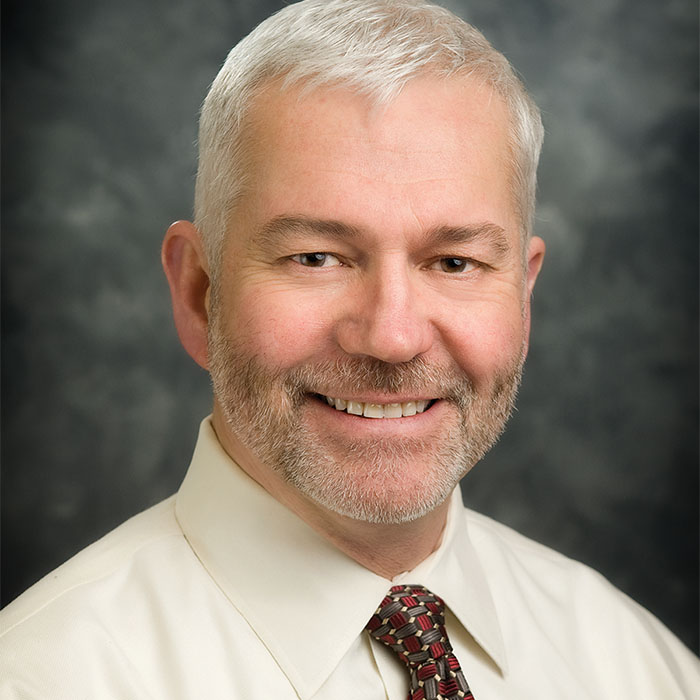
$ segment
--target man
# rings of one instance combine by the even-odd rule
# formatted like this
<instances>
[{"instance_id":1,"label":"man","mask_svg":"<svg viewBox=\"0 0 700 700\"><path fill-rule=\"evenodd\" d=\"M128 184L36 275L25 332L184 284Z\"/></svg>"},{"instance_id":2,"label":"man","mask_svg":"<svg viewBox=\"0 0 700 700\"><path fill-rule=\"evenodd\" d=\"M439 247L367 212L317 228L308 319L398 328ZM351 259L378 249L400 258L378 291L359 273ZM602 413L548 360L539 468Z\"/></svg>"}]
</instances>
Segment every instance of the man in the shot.
<instances>
[{"instance_id":1,"label":"man","mask_svg":"<svg viewBox=\"0 0 700 700\"><path fill-rule=\"evenodd\" d=\"M692 697L700 688L699 663L661 624L590 570L463 508L456 484L498 438L512 407L528 343L531 293L543 260L544 243L532 233L536 166L543 132L538 112L508 64L475 30L447 12L417 0L305 0L268 19L231 52L202 109L195 223L173 223L164 240L163 255L178 333L187 352L212 375L214 414L203 422L189 473L176 496L129 521L39 583L4 612L2 698L406 698L583 698Z\"/></svg>"}]
</instances>

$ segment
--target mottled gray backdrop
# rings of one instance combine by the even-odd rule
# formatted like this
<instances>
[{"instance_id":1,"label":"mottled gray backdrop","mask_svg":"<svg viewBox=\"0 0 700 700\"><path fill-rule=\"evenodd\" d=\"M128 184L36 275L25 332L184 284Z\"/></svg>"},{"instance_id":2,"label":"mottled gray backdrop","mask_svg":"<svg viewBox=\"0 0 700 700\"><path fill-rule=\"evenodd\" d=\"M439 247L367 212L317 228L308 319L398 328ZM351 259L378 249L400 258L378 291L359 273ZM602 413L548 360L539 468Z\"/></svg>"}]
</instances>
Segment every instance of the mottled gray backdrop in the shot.
<instances>
[{"instance_id":1,"label":"mottled gray backdrop","mask_svg":"<svg viewBox=\"0 0 700 700\"><path fill-rule=\"evenodd\" d=\"M444 3L478 26L512 60L543 109L547 135L541 171L538 231L549 243L546 264L535 293L532 347L517 412L503 441L463 483L467 503L568 554L588 562L653 611L694 648L698 649L698 416L697 383L698 141L698 13L696 0L468 0ZM159 263L159 243L170 221L190 217L195 166L195 123L199 105L228 48L283 2L226 0L5 0L3 7L2 435L3 597L5 601L122 520L173 492L185 472L200 419L210 408L208 378L180 349L171 321L168 294Z\"/></svg>"}]
</instances>

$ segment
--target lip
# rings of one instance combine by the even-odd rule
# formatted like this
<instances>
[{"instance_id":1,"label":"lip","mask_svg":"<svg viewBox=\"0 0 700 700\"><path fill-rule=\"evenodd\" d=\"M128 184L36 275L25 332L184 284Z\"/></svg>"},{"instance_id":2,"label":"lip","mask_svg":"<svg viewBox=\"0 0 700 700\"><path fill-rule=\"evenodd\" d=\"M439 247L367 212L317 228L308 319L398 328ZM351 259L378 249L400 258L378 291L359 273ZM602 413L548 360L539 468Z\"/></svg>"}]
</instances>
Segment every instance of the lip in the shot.
<instances>
[{"instance_id":1,"label":"lip","mask_svg":"<svg viewBox=\"0 0 700 700\"><path fill-rule=\"evenodd\" d=\"M322 397L328 396L334 398L340 398L344 400L363 403L383 404L402 403L413 401L413 402L422 400L427 402L440 400L441 397L422 395L392 395L386 394L364 395L358 395L339 393L314 392L311 396Z\"/></svg>"}]
</instances>

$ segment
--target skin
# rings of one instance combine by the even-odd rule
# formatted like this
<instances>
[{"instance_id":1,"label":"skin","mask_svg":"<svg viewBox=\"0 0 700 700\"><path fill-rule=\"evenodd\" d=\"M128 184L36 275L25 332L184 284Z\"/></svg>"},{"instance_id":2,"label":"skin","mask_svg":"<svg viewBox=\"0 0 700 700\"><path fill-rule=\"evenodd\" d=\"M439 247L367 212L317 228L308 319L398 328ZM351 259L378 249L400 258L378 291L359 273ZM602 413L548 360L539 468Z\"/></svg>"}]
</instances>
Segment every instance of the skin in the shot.
<instances>
[{"instance_id":1,"label":"skin","mask_svg":"<svg viewBox=\"0 0 700 700\"><path fill-rule=\"evenodd\" d=\"M530 296L543 260L544 242L535 236L527 244L525 273L519 224L511 195L507 150L507 115L500 98L468 78L444 80L415 78L388 107L372 107L366 99L342 89L319 89L304 97L270 88L257 99L250 118L252 147L251 186L238 205L223 251L218 289L221 330L270 368L286 368L345 357L370 357L399 364L420 357L431 364L458 368L486 396L499 375L514 365L527 347L530 323ZM216 398L212 423L225 450L254 480L348 555L387 579L414 567L438 547L447 514L447 500L417 520L396 524L371 523L343 516L310 500L257 458L231 429ZM182 344L197 363L207 369L207 334L210 321L210 273L199 234L190 222L175 222L166 233L162 257L172 296L175 321ZM421 436L429 443L439 439L441 427L454 419L453 406L441 400L422 415L410 418L371 420L340 413L309 396L301 417L314 434L335 436L326 448L341 453L354 441ZM343 224L337 236L307 224L269 236L259 236L260 229L282 217ZM357 388L350 397L329 386L317 389L332 396L382 403L434 397L388 395ZM424 450L402 471L408 489L420 486L423 469L429 468L430 450ZM439 240L437 229L485 230L490 233L452 241ZM318 267L309 253L326 253ZM399 486L391 497L401 498Z\"/></svg>"}]
</instances>

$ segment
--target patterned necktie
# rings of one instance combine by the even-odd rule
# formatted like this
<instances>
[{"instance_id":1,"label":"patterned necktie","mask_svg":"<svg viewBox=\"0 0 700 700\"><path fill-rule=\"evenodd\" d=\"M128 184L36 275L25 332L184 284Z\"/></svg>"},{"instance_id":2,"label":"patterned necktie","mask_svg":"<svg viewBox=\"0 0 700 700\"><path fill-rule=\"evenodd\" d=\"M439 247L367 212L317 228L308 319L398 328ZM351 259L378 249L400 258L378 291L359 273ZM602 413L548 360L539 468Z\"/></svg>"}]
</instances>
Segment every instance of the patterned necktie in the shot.
<instances>
[{"instance_id":1,"label":"patterned necktie","mask_svg":"<svg viewBox=\"0 0 700 700\"><path fill-rule=\"evenodd\" d=\"M392 586L366 627L372 636L392 648L407 665L410 672L411 684L407 700L473 700L473 696L454 654L444 626L444 601L423 587L415 585Z\"/></svg>"}]
</instances>

